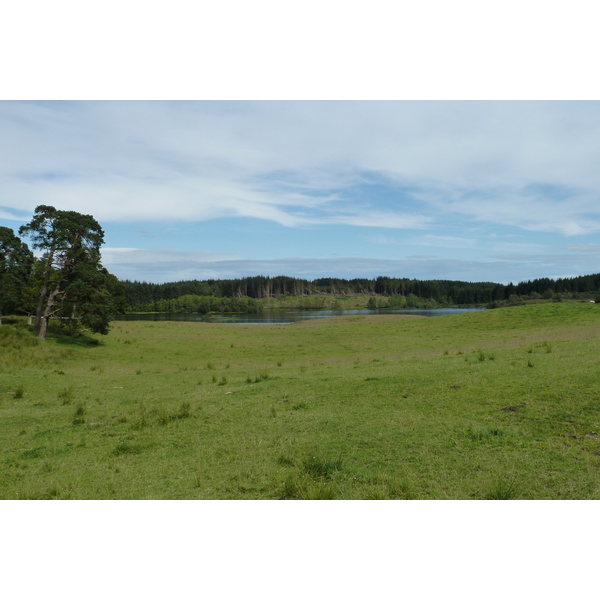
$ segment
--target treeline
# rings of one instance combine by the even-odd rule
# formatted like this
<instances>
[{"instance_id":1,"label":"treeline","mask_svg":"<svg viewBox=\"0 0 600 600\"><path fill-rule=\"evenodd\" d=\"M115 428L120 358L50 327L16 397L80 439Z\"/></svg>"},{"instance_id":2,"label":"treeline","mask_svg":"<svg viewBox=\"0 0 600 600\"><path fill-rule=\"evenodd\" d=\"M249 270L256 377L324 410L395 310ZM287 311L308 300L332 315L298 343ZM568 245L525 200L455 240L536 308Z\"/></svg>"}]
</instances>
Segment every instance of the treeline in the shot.
<instances>
[{"instance_id":1,"label":"treeline","mask_svg":"<svg viewBox=\"0 0 600 600\"><path fill-rule=\"evenodd\" d=\"M234 298L207 296L202 296L191 294L187 294L177 298L159 300L136 308L138 312L186 313L195 313L206 314L211 312L254 313L260 312L261 308L260 302L255 299L246 297L238 298Z\"/></svg>"},{"instance_id":2,"label":"treeline","mask_svg":"<svg viewBox=\"0 0 600 600\"><path fill-rule=\"evenodd\" d=\"M159 284L126 280L122 282L127 309L136 312L152 311L161 312L257 312L267 299L298 298L298 307L304 306L303 298L324 296L343 297L363 295L389 297L387 302L378 302L380 307L399 307L484 305L499 306L531 299L553 299L585 297L591 298L600 293L600 274L570 278L554 279L544 278L508 285L489 282L469 282L445 280L423 280L403 278L379 277L372 279L355 279L323 278L308 280L284 276L271 277L261 276L225 280L183 281Z\"/></svg>"}]
</instances>

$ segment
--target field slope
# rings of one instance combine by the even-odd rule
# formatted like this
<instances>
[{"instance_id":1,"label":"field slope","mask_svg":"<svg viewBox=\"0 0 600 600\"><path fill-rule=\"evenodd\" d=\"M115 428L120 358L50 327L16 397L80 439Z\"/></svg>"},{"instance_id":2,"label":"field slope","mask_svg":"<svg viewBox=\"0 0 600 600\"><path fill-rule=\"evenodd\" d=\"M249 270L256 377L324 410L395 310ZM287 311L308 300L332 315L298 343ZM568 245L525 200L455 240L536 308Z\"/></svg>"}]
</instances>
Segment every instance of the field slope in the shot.
<instances>
[{"instance_id":1,"label":"field slope","mask_svg":"<svg viewBox=\"0 0 600 600\"><path fill-rule=\"evenodd\" d=\"M257 326L170 322L114 322L109 336L83 339L56 336L44 342L37 341L21 323L0 326L0 498L18 499L484 499L595 499L600 497L600 306L580 303L551 303L432 318L392 316L352 316L310 321L290 326Z\"/></svg>"}]
</instances>

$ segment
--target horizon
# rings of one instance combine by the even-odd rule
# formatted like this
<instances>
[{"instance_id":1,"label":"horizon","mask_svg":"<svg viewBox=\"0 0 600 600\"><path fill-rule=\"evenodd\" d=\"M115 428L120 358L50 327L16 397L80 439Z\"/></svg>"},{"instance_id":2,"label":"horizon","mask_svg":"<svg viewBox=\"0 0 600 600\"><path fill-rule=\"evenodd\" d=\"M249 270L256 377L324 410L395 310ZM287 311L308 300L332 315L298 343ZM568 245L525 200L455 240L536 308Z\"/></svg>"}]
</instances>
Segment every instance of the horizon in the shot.
<instances>
[{"instance_id":1,"label":"horizon","mask_svg":"<svg viewBox=\"0 0 600 600\"><path fill-rule=\"evenodd\" d=\"M311 280L326 277L345 279L385 277L503 283L575 277L596 272L600 250L599 162L600 103L594 101L172 101L3 101L0 105L1 198L0 225L16 230L30 219L36 206L45 204L94 216L106 233L102 256L104 266L119 279L152 283L281 275Z\"/></svg>"},{"instance_id":2,"label":"horizon","mask_svg":"<svg viewBox=\"0 0 600 600\"><path fill-rule=\"evenodd\" d=\"M273 276L257 274L237 278L223 279L216 278L202 279L175 280L158 283L138 280L118 279L123 283L125 282L137 284L165 285L192 282L223 281L231 281L265 277L270 279L283 278L296 279L310 283L322 279L327 280L327 279L351 282L354 280L360 280L375 281L380 278L387 278L388 276L363 277L350 279L333 277L320 277L311 279L299 278L281 274ZM502 283L491 280L472 281L440 279L439 278L431 279L407 278L411 280L427 282L428 281L450 281L458 283L477 284L490 284L506 286L524 284L546 279L555 282L566 279L575 279L581 277L595 276L599 273L587 273L585 274L576 276L573 278L547 278L543 277L524 280L513 280L506 283ZM401 277L395 278L390 276L390 279L405 279Z\"/></svg>"}]
</instances>

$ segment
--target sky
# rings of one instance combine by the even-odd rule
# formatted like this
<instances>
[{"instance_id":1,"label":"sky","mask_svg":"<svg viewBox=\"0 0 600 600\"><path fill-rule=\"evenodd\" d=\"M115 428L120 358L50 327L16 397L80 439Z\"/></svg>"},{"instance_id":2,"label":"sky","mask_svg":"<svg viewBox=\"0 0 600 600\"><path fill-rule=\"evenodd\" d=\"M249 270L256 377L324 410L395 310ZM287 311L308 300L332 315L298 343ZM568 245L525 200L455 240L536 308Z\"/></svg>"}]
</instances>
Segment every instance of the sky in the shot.
<instances>
[{"instance_id":1,"label":"sky","mask_svg":"<svg viewBox=\"0 0 600 600\"><path fill-rule=\"evenodd\" d=\"M370 278L381 276L508 283L543 277L569 277L599 272L600 249L600 102L592 101L341 101L0 101L0 225L16 230L32 218L35 207L42 204L93 215L104 228L103 265L121 279L155 282L281 274L310 279L319 277Z\"/></svg>"}]
</instances>

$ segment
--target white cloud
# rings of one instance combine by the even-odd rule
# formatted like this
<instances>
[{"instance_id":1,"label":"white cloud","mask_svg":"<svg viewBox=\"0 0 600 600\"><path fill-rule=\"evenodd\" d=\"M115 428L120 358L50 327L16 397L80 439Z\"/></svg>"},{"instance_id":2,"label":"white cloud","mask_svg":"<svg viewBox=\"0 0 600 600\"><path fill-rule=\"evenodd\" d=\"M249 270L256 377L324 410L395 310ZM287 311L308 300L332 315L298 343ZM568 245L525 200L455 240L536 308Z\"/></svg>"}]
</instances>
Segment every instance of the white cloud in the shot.
<instances>
[{"instance_id":1,"label":"white cloud","mask_svg":"<svg viewBox=\"0 0 600 600\"><path fill-rule=\"evenodd\" d=\"M241 256L222 252L193 252L177 251L166 249L160 249L144 250L136 248L102 248L102 261L105 266L117 265L124 264L128 265L137 264L154 264L180 262L181 263L198 263L202 264L228 260L232 260L241 258Z\"/></svg>"},{"instance_id":2,"label":"white cloud","mask_svg":"<svg viewBox=\"0 0 600 600\"><path fill-rule=\"evenodd\" d=\"M600 146L600 103L528 102L195 102L173 103L151 102L7 103L0 105L0 171L3 208L30 210L43 203L93 214L101 221L169 220L203 220L232 216L256 217L292 227L330 223L395 228L422 228L438 214L443 219L452 215L492 224L504 224L528 230L575 235L600 231L600 204L596 190L600 189ZM375 179L380 183L409 190L401 200L371 201L360 208L347 193L357 184ZM421 207L417 215L406 211L406 201ZM532 194L531 184L542 184L546 187ZM553 196L553 188L569 191L566 195Z\"/></svg>"},{"instance_id":3,"label":"white cloud","mask_svg":"<svg viewBox=\"0 0 600 600\"><path fill-rule=\"evenodd\" d=\"M452 236L430 235L426 235L421 237L410 240L411 244L426 246L453 248L464 248L471 249L477 247L479 240L471 238L465 238Z\"/></svg>"},{"instance_id":4,"label":"white cloud","mask_svg":"<svg viewBox=\"0 0 600 600\"><path fill-rule=\"evenodd\" d=\"M8 211L0 209L0 219L3 219L11 221L17 221L21 223L22 219L17 217L12 213Z\"/></svg>"}]
</instances>

